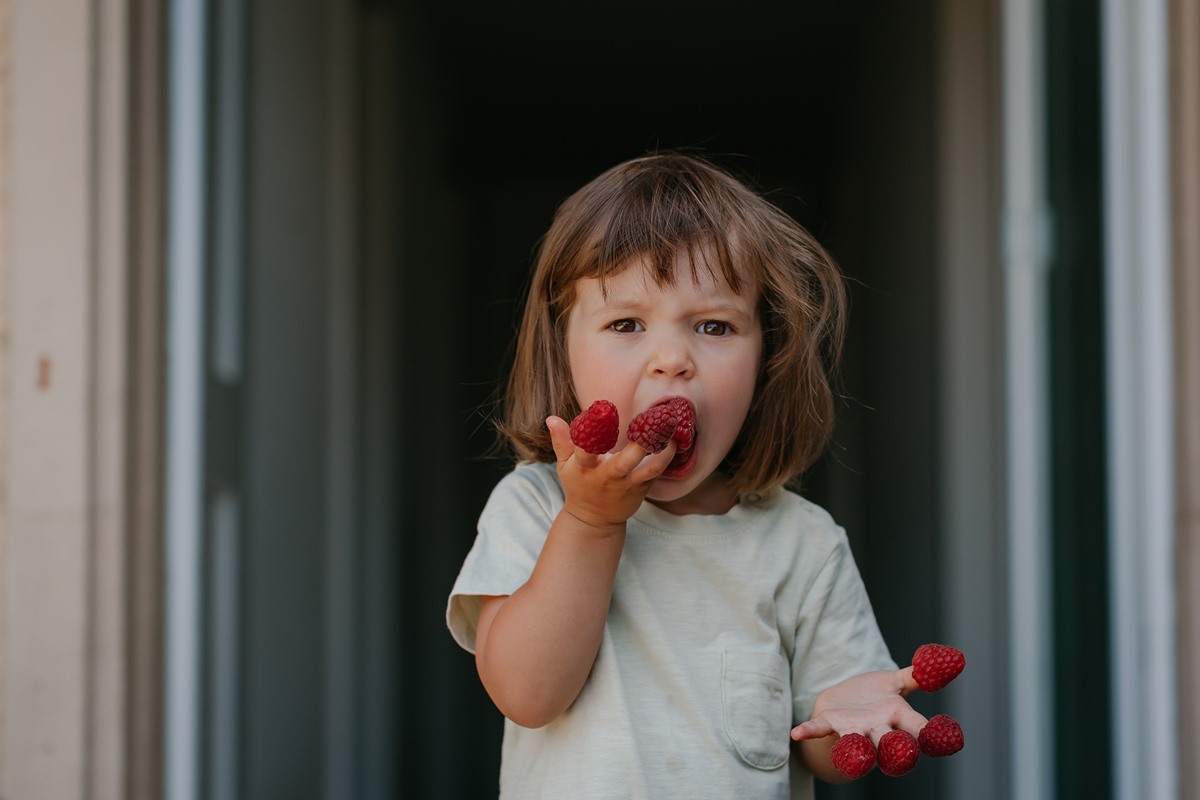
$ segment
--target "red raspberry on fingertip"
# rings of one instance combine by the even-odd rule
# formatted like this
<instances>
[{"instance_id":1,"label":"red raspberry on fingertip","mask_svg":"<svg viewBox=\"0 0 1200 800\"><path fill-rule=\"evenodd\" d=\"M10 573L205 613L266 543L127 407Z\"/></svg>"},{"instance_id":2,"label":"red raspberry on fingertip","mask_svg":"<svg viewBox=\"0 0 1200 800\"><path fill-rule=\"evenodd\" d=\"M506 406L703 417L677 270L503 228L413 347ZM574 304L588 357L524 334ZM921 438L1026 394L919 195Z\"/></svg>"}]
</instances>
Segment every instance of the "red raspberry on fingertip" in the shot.
<instances>
[{"instance_id":1,"label":"red raspberry on fingertip","mask_svg":"<svg viewBox=\"0 0 1200 800\"><path fill-rule=\"evenodd\" d=\"M679 453L684 453L690 450L694 444L695 432L695 408L689 400L683 397L675 397L666 404L675 412L679 419L678 424L674 431L672 437L677 441Z\"/></svg>"},{"instance_id":2,"label":"red raspberry on fingertip","mask_svg":"<svg viewBox=\"0 0 1200 800\"><path fill-rule=\"evenodd\" d=\"M851 733L840 737L833 746L831 752L831 759L834 767L845 776L850 779L857 779L865 775L872 770L876 762L876 749L867 737L860 733Z\"/></svg>"},{"instance_id":3,"label":"red raspberry on fingertip","mask_svg":"<svg viewBox=\"0 0 1200 800\"><path fill-rule=\"evenodd\" d=\"M650 453L662 452L670 441L679 423L679 416L669 404L661 404L652 407L637 415L630 423L628 430L628 438Z\"/></svg>"},{"instance_id":4,"label":"red raspberry on fingertip","mask_svg":"<svg viewBox=\"0 0 1200 800\"><path fill-rule=\"evenodd\" d=\"M964 739L960 724L955 719L943 714L932 717L919 733L918 740L922 752L932 757L944 757L959 752L964 746Z\"/></svg>"},{"instance_id":5,"label":"red raspberry on fingertip","mask_svg":"<svg viewBox=\"0 0 1200 800\"><path fill-rule=\"evenodd\" d=\"M921 748L917 745L917 741L909 731L896 730L885 733L879 740L879 747L876 756L879 760L879 772L894 778L898 778L911 772L921 758Z\"/></svg>"},{"instance_id":6,"label":"red raspberry on fingertip","mask_svg":"<svg viewBox=\"0 0 1200 800\"><path fill-rule=\"evenodd\" d=\"M948 684L962 672L965 666L965 655L955 647L933 643L923 645L915 651L912 661L912 676L922 690L926 692L936 692Z\"/></svg>"},{"instance_id":7,"label":"red raspberry on fingertip","mask_svg":"<svg viewBox=\"0 0 1200 800\"><path fill-rule=\"evenodd\" d=\"M573 420L570 426L570 434L573 444L592 454L601 454L609 452L615 445L619 435L619 416L615 405L608 401L602 399L596 401Z\"/></svg>"}]
</instances>

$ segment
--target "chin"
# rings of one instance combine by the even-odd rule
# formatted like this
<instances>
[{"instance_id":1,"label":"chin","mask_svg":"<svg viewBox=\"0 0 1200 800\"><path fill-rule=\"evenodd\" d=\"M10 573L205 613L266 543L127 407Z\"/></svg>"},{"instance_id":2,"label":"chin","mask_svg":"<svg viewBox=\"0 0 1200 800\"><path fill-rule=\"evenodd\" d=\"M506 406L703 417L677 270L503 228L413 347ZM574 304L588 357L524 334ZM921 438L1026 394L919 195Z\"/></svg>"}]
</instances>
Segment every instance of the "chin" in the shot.
<instances>
[{"instance_id":1,"label":"chin","mask_svg":"<svg viewBox=\"0 0 1200 800\"><path fill-rule=\"evenodd\" d=\"M668 479L659 478L647 495L647 499L660 503L671 503L685 498L694 491L694 487L681 485Z\"/></svg>"},{"instance_id":2,"label":"chin","mask_svg":"<svg viewBox=\"0 0 1200 800\"><path fill-rule=\"evenodd\" d=\"M713 469L703 470L694 463L682 465L689 471L686 477L672 477L667 473L657 479L647 496L648 500L673 513L698 513L705 514L724 513L736 503L736 497L728 488L727 478Z\"/></svg>"}]
</instances>

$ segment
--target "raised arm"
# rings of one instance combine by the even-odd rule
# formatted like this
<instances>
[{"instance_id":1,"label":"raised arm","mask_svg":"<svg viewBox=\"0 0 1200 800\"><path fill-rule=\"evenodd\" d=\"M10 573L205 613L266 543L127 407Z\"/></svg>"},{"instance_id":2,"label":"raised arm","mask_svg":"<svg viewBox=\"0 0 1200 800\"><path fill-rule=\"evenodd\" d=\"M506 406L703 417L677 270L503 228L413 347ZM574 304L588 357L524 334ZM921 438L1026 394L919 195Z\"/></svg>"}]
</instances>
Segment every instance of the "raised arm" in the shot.
<instances>
[{"instance_id":1,"label":"raised arm","mask_svg":"<svg viewBox=\"0 0 1200 800\"><path fill-rule=\"evenodd\" d=\"M552 721L570 706L582 689L599 649L629 518L637 510L653 482L672 460L675 445L651 456L634 442L615 454L595 456L573 446L566 421L554 416L548 420L566 498L564 506L554 521L529 580L509 596L489 597L483 601L477 624L476 659L479 675L494 704L511 720L524 727L539 727Z\"/></svg>"}]
</instances>

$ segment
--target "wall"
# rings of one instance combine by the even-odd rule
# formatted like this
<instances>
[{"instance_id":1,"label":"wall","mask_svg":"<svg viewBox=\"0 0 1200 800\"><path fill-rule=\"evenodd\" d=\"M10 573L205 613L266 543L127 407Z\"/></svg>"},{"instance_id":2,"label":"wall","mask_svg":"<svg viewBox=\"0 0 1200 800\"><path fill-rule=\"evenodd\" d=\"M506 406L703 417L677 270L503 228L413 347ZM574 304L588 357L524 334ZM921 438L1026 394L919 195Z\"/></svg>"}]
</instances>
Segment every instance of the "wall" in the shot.
<instances>
[{"instance_id":1,"label":"wall","mask_svg":"<svg viewBox=\"0 0 1200 800\"><path fill-rule=\"evenodd\" d=\"M0 565L7 562L6 542L7 526L2 522L7 503L7 458L8 444L7 433L9 338L8 290L9 254L8 240L9 196L9 135L10 103L9 96L11 49L9 16L10 12L10 0L0 0ZM3 620L7 617L4 593L0 591L0 687L4 686L6 665L4 641L5 631ZM6 720L4 704L0 698L0 736L2 738ZM0 780L3 776L5 752L0 748Z\"/></svg>"},{"instance_id":2,"label":"wall","mask_svg":"<svg viewBox=\"0 0 1200 800\"><path fill-rule=\"evenodd\" d=\"M131 304L131 287L142 287L143 251L133 249L133 226L134 179L153 172L154 143L134 134L129 121L141 107L133 101L131 64L156 50L134 47L129 39L158 6L141 2L134 17L129 3L94 4L83 0L5 0L0 6L0 236L0 475L0 770L0 796L32 800L125 800L146 796L132 776L157 761L152 674L137 674L131 641L156 650L153 628L131 621L154 602L136 588L153 577L153 568L132 581L137 537L147 529L130 516L131 472L145 441L129 428L131 387L140 385L129 339L140 305ZM135 719L149 732L138 748L129 747ZM153 240L153 225L136 227L138 244ZM153 403L141 405L142 424L154 425ZM147 145L133 168L131 143ZM151 476L139 490L153 494L157 478Z\"/></svg>"},{"instance_id":3,"label":"wall","mask_svg":"<svg viewBox=\"0 0 1200 800\"><path fill-rule=\"evenodd\" d=\"M10 62L7 123L7 290L6 427L10 434L4 455L7 491L2 518L5 554L0 570L4 615L0 625L6 662L0 692L4 723L0 735L0 795L25 798L76 798L97 779L92 723L103 714L93 693L108 641L90 639L97 616L107 608L97 604L101 576L92 557L101 523L95 458L100 455L88 423L95 402L93 334L90 315L95 276L91 252L95 184L89 162L94 131L89 110L89 10L86 3L13 3L10 10Z\"/></svg>"}]
</instances>

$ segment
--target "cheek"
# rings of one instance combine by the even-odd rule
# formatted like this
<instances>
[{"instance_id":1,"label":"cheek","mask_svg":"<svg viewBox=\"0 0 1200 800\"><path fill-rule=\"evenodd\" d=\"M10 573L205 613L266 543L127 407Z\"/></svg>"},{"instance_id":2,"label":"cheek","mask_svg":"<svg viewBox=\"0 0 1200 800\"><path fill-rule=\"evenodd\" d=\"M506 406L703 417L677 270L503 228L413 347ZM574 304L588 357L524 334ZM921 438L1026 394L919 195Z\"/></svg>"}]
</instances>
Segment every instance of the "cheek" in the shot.
<instances>
[{"instance_id":1,"label":"cheek","mask_svg":"<svg viewBox=\"0 0 1200 800\"><path fill-rule=\"evenodd\" d=\"M741 428L752 404L757 387L760 351L756 350L747 353L726 372L724 384L720 389L718 396L725 398L730 417L728 422L735 437Z\"/></svg>"},{"instance_id":2,"label":"cheek","mask_svg":"<svg viewBox=\"0 0 1200 800\"><path fill-rule=\"evenodd\" d=\"M747 417L754 398L754 383L752 379L731 380L728 386L723 387L719 395L723 400L725 413L723 418L724 436L729 439L731 444L741 430Z\"/></svg>"},{"instance_id":3,"label":"cheek","mask_svg":"<svg viewBox=\"0 0 1200 800\"><path fill-rule=\"evenodd\" d=\"M597 399L606 399L618 403L618 398L611 396L618 385L623 364L606 351L600 342L594 338L585 336L575 337L569 336L567 342L568 365L577 400L584 406Z\"/></svg>"},{"instance_id":4,"label":"cheek","mask_svg":"<svg viewBox=\"0 0 1200 800\"><path fill-rule=\"evenodd\" d=\"M594 354L587 345L586 340L569 336L567 342L567 348L568 368L574 385L578 394L593 382L592 375L595 371L596 359Z\"/></svg>"},{"instance_id":5,"label":"cheek","mask_svg":"<svg viewBox=\"0 0 1200 800\"><path fill-rule=\"evenodd\" d=\"M580 403L586 405L592 367L595 363L595 358L588 345L589 341L588 337L580 335L576 328L573 315L568 323L565 335L568 374L575 390L576 396Z\"/></svg>"},{"instance_id":6,"label":"cheek","mask_svg":"<svg viewBox=\"0 0 1200 800\"><path fill-rule=\"evenodd\" d=\"M740 396L753 393L757 383L762 357L762 344L757 341L747 341L744 347L739 348L738 353L727 360L724 372L729 385L728 390Z\"/></svg>"}]
</instances>

